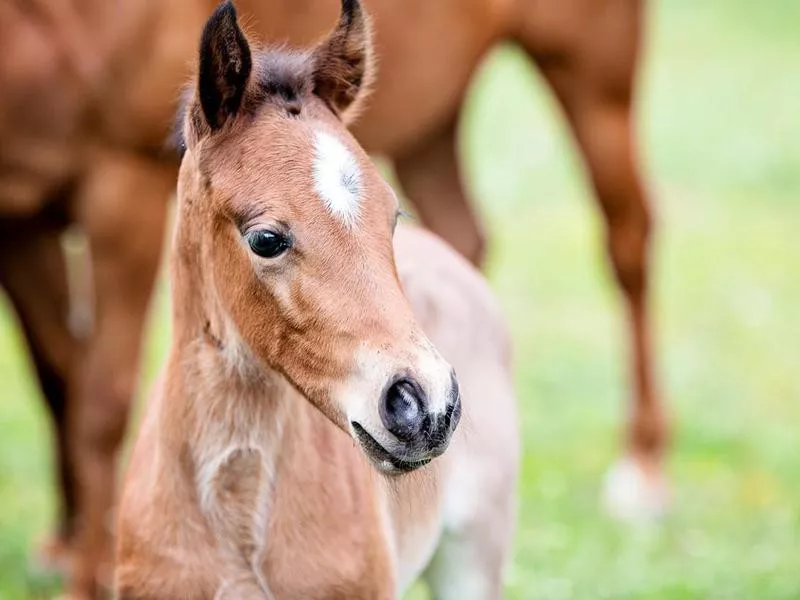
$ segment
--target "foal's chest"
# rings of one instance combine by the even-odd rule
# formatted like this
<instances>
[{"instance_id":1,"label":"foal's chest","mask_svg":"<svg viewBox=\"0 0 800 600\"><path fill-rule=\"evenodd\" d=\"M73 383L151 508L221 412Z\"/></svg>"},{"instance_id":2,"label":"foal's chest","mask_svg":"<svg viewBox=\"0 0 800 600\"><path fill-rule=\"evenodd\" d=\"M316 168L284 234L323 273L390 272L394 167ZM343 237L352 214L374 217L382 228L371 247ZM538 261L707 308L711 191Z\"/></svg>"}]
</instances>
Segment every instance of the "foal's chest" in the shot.
<instances>
[{"instance_id":1,"label":"foal's chest","mask_svg":"<svg viewBox=\"0 0 800 600\"><path fill-rule=\"evenodd\" d=\"M348 439L340 454L335 444L327 448L325 463L294 464L292 468L281 469L270 508L268 543L262 567L276 597L312 599L345 598L377 600L392 599L396 596L394 568L388 532L385 528L381 507L370 484L371 472L363 466L360 456L349 457L352 446ZM338 438L339 431L334 431L333 437Z\"/></svg>"},{"instance_id":2,"label":"foal's chest","mask_svg":"<svg viewBox=\"0 0 800 600\"><path fill-rule=\"evenodd\" d=\"M358 455L351 457L351 443L340 449L334 442L327 450L325 461L298 461L292 456L281 458L275 463L268 461L257 451L236 451L218 465L211 476L206 511L210 515L215 534L233 540L255 577L277 598L312 600L337 598L379 600L396 598L396 586L390 541L381 516L382 509L370 483L371 474Z\"/></svg>"},{"instance_id":3,"label":"foal's chest","mask_svg":"<svg viewBox=\"0 0 800 600\"><path fill-rule=\"evenodd\" d=\"M370 551L365 545L351 543L339 536L335 535L328 539L314 539L313 544L296 543L291 549L282 549L270 552L262 567L271 592L275 598L305 600L353 599L358 600L393 600L396 596L395 584L388 553L374 548Z\"/></svg>"}]
</instances>

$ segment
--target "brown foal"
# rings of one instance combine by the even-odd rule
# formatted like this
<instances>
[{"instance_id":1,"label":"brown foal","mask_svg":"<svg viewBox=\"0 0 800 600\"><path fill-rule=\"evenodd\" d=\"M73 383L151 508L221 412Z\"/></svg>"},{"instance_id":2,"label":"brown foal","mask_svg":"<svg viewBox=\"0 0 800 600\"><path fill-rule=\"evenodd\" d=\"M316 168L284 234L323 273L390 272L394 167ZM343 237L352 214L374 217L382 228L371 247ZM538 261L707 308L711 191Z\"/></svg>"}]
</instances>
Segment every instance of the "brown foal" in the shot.
<instances>
[{"instance_id":1,"label":"brown foal","mask_svg":"<svg viewBox=\"0 0 800 600\"><path fill-rule=\"evenodd\" d=\"M174 336L167 362L135 447L119 507L116 585L120 599L191 598L394 598L424 570L438 598L497 598L501 595L502 568L509 549L519 448L506 333L486 286L468 263L428 234L396 228L398 200L343 124L370 75L369 23L357 0L343 0L340 22L330 37L308 53L251 50L230 3L223 4L208 21L202 36L197 84L184 121L185 153L179 175L177 219L171 265ZM461 383L418 324L417 316L464 376ZM419 309L416 317L397 277L393 239L406 290Z\"/></svg>"}]
</instances>

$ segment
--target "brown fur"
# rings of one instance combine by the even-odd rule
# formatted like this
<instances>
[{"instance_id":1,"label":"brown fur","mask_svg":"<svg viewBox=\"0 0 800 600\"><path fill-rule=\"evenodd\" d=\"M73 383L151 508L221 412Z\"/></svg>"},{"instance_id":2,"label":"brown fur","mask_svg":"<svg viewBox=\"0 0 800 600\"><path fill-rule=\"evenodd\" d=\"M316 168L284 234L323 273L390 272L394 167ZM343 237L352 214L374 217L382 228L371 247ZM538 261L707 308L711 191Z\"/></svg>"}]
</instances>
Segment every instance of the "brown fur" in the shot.
<instances>
[{"instance_id":1,"label":"brown fur","mask_svg":"<svg viewBox=\"0 0 800 600\"><path fill-rule=\"evenodd\" d=\"M85 491L77 509L72 485L63 484L65 516L56 547L72 543L76 509L86 525L73 588L76 595L90 593L101 558L107 555L108 541L103 525L111 498L115 456L136 378L137 357L147 302L156 271L168 199L176 167L163 151L181 87L188 75L200 28L215 4L213 0L188 0L168 3L139 0L111 3L100 0L13 1L0 4L0 212L11 228L26 232L25 242L42 247L41 254L4 249L2 282L20 315L49 406L70 405L69 425L63 409L54 408L63 483L80 478ZM375 49L381 72L354 132L366 149L392 158L405 193L415 205L424 223L477 263L483 254L483 234L462 187L456 142L460 105L474 70L491 47L505 38L520 43L540 68L562 104L584 157L608 225L609 254L628 305L633 354L633 410L629 431L629 454L658 481L667 431L652 374L647 305L647 252L650 220L646 194L640 178L631 115L643 2L612 0L367 0L376 33ZM336 22L337 4L334 0L240 0L239 7L252 31L265 41L285 40L304 45L316 40ZM86 340L68 330L61 301L67 294L60 249L54 241L70 221L83 227L93 256L95 328ZM50 217L53 207L64 214L55 225ZM71 355L69 365L49 354ZM39 293L36 302L29 301L31 289Z\"/></svg>"}]
</instances>

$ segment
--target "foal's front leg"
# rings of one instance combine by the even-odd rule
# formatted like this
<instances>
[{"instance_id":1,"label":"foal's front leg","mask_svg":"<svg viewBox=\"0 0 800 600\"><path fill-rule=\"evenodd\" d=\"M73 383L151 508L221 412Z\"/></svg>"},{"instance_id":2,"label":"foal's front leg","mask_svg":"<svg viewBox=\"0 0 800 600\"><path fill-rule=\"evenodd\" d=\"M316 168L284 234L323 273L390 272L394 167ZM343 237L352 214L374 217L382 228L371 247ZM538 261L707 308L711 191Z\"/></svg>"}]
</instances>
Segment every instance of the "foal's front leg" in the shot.
<instances>
[{"instance_id":1,"label":"foal's front leg","mask_svg":"<svg viewBox=\"0 0 800 600\"><path fill-rule=\"evenodd\" d=\"M274 596L267 590L262 587L254 576L245 575L239 578L232 578L224 580L213 596L202 594L195 595L187 591L183 598L194 600L275 600ZM122 590L117 597L117 600L172 600L175 596L170 593L166 593L162 596L154 595L148 591L140 594L130 590Z\"/></svg>"},{"instance_id":2,"label":"foal's front leg","mask_svg":"<svg viewBox=\"0 0 800 600\"><path fill-rule=\"evenodd\" d=\"M146 314L160 259L168 202L175 184L175 167L130 154L106 151L96 153L91 171L82 183L75 199L75 210L86 234L90 252L95 294L95 325L89 340L71 427L75 445L75 462L80 481L78 551L75 577L68 590L73 598L98 597L112 555L111 551L109 525L117 478L117 457L127 424L129 408L138 376L138 360Z\"/></svg>"}]
</instances>

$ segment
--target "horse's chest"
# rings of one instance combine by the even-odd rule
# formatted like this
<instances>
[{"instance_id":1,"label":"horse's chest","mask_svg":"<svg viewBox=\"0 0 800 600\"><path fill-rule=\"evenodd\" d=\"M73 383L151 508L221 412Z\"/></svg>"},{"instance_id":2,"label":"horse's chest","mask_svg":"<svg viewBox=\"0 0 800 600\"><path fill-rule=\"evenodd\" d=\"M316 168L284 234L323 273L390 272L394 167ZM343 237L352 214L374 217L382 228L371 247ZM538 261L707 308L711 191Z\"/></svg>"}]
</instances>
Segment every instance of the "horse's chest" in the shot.
<instances>
[{"instance_id":1,"label":"horse's chest","mask_svg":"<svg viewBox=\"0 0 800 600\"><path fill-rule=\"evenodd\" d=\"M219 547L235 548L235 553L244 559L239 567L252 573L253 583L268 588L273 597L305 600L343 598L381 600L395 598L395 581L388 543L375 507L366 489L356 481L343 481L340 477L328 482L324 474L295 472L275 474L273 465L264 459L264 454L257 450L235 449L216 462L205 475L201 473L201 499L215 539L228 541Z\"/></svg>"},{"instance_id":2,"label":"horse's chest","mask_svg":"<svg viewBox=\"0 0 800 600\"><path fill-rule=\"evenodd\" d=\"M313 460L302 454L287 459L276 478L276 486L271 504L267 546L262 567L277 597L320 599L346 598L383 600L396 597L395 558L381 497L374 485L374 476L358 454L351 441L335 429L321 428L315 432L317 449L327 458L323 461Z\"/></svg>"},{"instance_id":3,"label":"horse's chest","mask_svg":"<svg viewBox=\"0 0 800 600\"><path fill-rule=\"evenodd\" d=\"M319 600L344 598L370 600L390 600L396 597L396 585L393 566L387 545L380 540L372 537L370 524L356 522L347 523L350 532L328 530L326 536L321 528L317 531L301 523L296 523L297 530L286 534L286 544L277 542L269 545L262 568L271 590L276 598Z\"/></svg>"},{"instance_id":4,"label":"horse's chest","mask_svg":"<svg viewBox=\"0 0 800 600\"><path fill-rule=\"evenodd\" d=\"M219 459L208 465L199 473L199 483L201 503L210 525L214 537L226 541L228 546L234 547L252 562L256 553L263 549L268 507L269 469L260 450L248 448L234 448L222 454Z\"/></svg>"}]
</instances>

